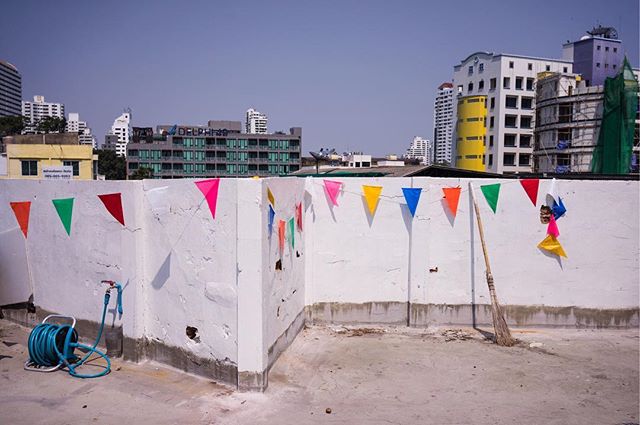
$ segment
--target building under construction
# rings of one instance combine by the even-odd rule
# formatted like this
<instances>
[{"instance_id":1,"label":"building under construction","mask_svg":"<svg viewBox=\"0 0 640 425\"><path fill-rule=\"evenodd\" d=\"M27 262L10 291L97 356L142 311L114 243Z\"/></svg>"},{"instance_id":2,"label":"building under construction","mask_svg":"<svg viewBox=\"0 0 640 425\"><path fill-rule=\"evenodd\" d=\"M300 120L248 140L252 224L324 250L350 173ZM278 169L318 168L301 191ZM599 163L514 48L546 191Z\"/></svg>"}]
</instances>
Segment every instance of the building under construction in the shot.
<instances>
[{"instance_id":1,"label":"building under construction","mask_svg":"<svg viewBox=\"0 0 640 425\"><path fill-rule=\"evenodd\" d=\"M534 171L554 173L585 173L589 172L619 174L637 171L640 146L638 138L638 83L626 61L616 78L608 78L604 86L588 86L580 75L563 73L539 73L536 88L536 112L534 160Z\"/></svg>"}]
</instances>

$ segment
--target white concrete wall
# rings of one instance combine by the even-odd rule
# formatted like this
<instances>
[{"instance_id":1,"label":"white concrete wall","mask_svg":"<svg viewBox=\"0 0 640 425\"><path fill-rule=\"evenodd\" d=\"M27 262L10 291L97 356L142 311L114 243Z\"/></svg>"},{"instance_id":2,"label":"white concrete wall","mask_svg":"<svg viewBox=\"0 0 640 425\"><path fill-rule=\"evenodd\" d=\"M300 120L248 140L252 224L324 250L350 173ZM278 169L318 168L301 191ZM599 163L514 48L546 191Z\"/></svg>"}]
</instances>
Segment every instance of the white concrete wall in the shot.
<instances>
[{"instance_id":1,"label":"white concrete wall","mask_svg":"<svg viewBox=\"0 0 640 425\"><path fill-rule=\"evenodd\" d=\"M409 287L411 303L430 304L477 304L490 304L484 273L485 269L475 218L472 214L467 179L414 178L410 179L351 179L342 179L345 185L337 207L330 207L320 179L313 179L313 206L306 211L306 222L312 223L305 236L312 255L308 258L306 280L308 306L319 303L363 303L371 301L407 301ZM485 234L498 295L502 304L523 305L571 306L602 309L638 307L638 182L608 181L558 181L558 191L569 211L558 221L560 240L569 258L560 260L539 250L536 245L546 237L546 226L539 222L539 209L551 180L541 180L537 206L533 206L518 180L503 180L496 215L491 211L478 186L500 181L483 180L476 182L476 191L485 227ZM384 186L381 198L376 215L370 225L361 194L361 184ZM442 199L442 186L462 186L457 216L454 221L446 211ZM404 202L401 187L424 187L416 215L412 220Z\"/></svg>"},{"instance_id":2,"label":"white concrete wall","mask_svg":"<svg viewBox=\"0 0 640 425\"><path fill-rule=\"evenodd\" d=\"M297 317L302 314L305 304L305 261L308 253L305 248L305 224L303 216L303 229L301 233L295 225L295 248L291 245L289 235L288 220L295 217L295 204L304 202L305 180L298 178L272 178L263 180L261 217L262 221L262 238L265 243L262 254L263 270L263 316L266 326L264 337L264 346L268 351L294 322ZM267 188L273 193L275 200L275 215L273 233L269 237L268 224L268 216L269 202L267 198ZM284 220L286 224L286 239L284 249L280 253L278 238L278 220ZM276 263L279 259L283 268L276 271Z\"/></svg>"},{"instance_id":3,"label":"white concrete wall","mask_svg":"<svg viewBox=\"0 0 640 425\"><path fill-rule=\"evenodd\" d=\"M237 179L224 179L220 181L215 219L213 219L206 200L194 183L194 178L168 182L164 180L145 180L143 188L144 200L140 209L144 216L145 234L143 251L145 283L144 297L145 335L150 338L159 340L168 345L184 349L200 357L237 362L237 292L236 288L237 234ZM197 339L190 339L185 332L187 326L198 328Z\"/></svg>"},{"instance_id":4,"label":"white concrete wall","mask_svg":"<svg viewBox=\"0 0 640 425\"><path fill-rule=\"evenodd\" d=\"M112 298L107 318L108 323L122 324L125 335L136 338L142 336L143 327L138 314L138 295L143 272L136 253L142 243L141 235L142 219L139 214L140 194L132 182L51 181L1 180L0 185L0 234L17 234L19 227L9 203L20 201L31 201L28 237L25 242L31 285L36 305L46 310L72 315L80 319L99 321L103 306L103 299L106 286L100 280L117 280L124 285L123 305L124 313L122 319L115 317L115 299ZM126 228L114 219L105 208L97 195L121 191ZM75 197L72 219L71 236L67 235L51 199ZM7 270L17 266L14 262L3 256L0 260L0 268ZM11 282L1 282L2 286L17 283ZM22 280L17 285L24 289Z\"/></svg>"}]
</instances>

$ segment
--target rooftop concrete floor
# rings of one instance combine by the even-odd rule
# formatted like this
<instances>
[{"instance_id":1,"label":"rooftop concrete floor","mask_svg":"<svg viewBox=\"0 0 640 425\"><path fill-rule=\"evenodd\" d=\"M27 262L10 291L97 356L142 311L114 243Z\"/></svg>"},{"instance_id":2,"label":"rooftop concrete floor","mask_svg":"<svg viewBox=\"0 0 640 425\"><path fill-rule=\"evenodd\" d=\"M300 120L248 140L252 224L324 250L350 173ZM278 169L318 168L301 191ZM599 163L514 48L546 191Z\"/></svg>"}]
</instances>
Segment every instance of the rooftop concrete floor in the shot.
<instances>
[{"instance_id":1,"label":"rooftop concrete floor","mask_svg":"<svg viewBox=\"0 0 640 425\"><path fill-rule=\"evenodd\" d=\"M27 356L26 343L29 330L6 321L0 321L0 424L127 424L295 424L318 423L347 424L638 424L639 410L639 330L554 330L546 329L513 331L522 344L511 348L498 347L485 340L481 333L470 329L454 332L438 329L378 328L374 329L310 327L304 330L272 368L268 390L264 393L241 393L207 380L185 374L154 363L135 364L114 360L114 371L106 377L90 380L75 379L63 371L47 374L22 371L22 365Z\"/></svg>"}]
</instances>

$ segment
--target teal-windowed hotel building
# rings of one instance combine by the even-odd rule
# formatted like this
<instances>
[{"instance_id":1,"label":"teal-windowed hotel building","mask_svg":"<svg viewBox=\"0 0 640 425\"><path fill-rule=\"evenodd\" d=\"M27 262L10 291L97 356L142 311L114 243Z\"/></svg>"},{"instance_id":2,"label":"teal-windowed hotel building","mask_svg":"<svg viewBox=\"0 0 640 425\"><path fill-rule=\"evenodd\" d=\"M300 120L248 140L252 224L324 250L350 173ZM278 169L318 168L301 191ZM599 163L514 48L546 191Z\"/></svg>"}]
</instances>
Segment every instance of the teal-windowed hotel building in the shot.
<instances>
[{"instance_id":1,"label":"teal-windowed hotel building","mask_svg":"<svg viewBox=\"0 0 640 425\"><path fill-rule=\"evenodd\" d=\"M259 134L241 133L241 121L209 121L207 126L159 125L154 132L151 128L133 128L131 141L127 146L127 169L129 175L141 167L151 168L153 178L178 178L276 176L283 176L300 169L301 161L301 136L302 130L299 126L291 128L288 134L281 132L269 134Z\"/></svg>"}]
</instances>

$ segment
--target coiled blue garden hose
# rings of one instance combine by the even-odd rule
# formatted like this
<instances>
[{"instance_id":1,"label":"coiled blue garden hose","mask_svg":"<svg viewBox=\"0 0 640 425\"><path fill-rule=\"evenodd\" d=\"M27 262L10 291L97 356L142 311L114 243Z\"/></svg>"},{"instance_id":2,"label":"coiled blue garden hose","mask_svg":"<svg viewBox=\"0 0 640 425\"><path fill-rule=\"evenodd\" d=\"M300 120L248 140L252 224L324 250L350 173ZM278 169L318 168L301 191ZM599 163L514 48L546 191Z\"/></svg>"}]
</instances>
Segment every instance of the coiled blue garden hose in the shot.
<instances>
[{"instance_id":1,"label":"coiled blue garden hose","mask_svg":"<svg viewBox=\"0 0 640 425\"><path fill-rule=\"evenodd\" d=\"M110 281L104 281L110 284L105 294L101 322L97 337L92 347L78 342L78 336L76 330L70 325L63 325L44 323L37 325L31 332L28 340L29 362L41 367L48 366L48 367L60 365L67 367L69 374L79 378L95 378L103 376L110 372L111 364L108 356L96 348L101 338L104 327L107 309L110 298L110 292L112 288L117 289L117 297L116 306L118 313L122 316L122 288L120 284ZM95 374L80 374L75 369L84 364L93 353L105 359L107 366L103 371ZM85 356L81 359L73 353L77 347L87 351Z\"/></svg>"}]
</instances>

